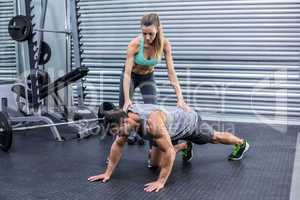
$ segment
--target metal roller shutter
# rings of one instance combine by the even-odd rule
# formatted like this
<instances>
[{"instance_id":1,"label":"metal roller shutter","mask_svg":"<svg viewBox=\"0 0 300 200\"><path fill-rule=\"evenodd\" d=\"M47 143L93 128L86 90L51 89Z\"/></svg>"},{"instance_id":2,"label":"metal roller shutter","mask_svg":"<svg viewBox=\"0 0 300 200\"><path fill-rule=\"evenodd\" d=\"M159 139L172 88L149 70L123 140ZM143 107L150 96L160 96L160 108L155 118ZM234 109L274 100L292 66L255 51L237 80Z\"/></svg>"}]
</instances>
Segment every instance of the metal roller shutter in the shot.
<instances>
[{"instance_id":1,"label":"metal roller shutter","mask_svg":"<svg viewBox=\"0 0 300 200\"><path fill-rule=\"evenodd\" d=\"M7 28L9 20L13 17L15 12L14 9L14 1L12 0L1 0L0 3L0 80L15 80L16 78L16 57L15 46L15 42L11 40L8 34L8 30Z\"/></svg>"},{"instance_id":2,"label":"metal roller shutter","mask_svg":"<svg viewBox=\"0 0 300 200\"><path fill-rule=\"evenodd\" d=\"M236 114L241 115L258 115L300 117L300 97L299 69L300 53L300 0L214 0L193 1L171 0L167 1L157 0L132 0L128 1L118 0L80 0L80 4L82 39L84 52L83 57L83 63L90 67L91 71L87 79L87 92L86 105L98 105L102 100L118 103L119 83L119 77L125 61L126 48L129 41L139 33L139 20L143 14L151 12L159 13L164 29L165 36L172 42L175 68L186 99L189 104L204 112ZM175 94L168 81L165 62L164 61L157 66L155 74L157 80L160 103L175 105ZM141 100L139 93L135 97L136 101Z\"/></svg>"}]
</instances>

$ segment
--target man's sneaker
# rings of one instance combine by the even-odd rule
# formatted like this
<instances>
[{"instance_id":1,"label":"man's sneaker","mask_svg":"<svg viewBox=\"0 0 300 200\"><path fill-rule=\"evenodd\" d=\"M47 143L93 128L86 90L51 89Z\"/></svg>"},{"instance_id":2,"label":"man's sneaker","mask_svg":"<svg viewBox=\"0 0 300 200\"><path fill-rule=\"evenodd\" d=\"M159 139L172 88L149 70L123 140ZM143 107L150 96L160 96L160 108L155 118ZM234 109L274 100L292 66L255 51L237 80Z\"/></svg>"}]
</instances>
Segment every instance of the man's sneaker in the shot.
<instances>
[{"instance_id":1,"label":"man's sneaker","mask_svg":"<svg viewBox=\"0 0 300 200\"><path fill-rule=\"evenodd\" d=\"M243 157L244 153L248 150L250 146L248 142L245 139L243 143L244 144L238 145L234 145L232 153L228 156L228 160L232 161L241 160Z\"/></svg>"},{"instance_id":2,"label":"man's sneaker","mask_svg":"<svg viewBox=\"0 0 300 200\"><path fill-rule=\"evenodd\" d=\"M182 150L181 149L182 159L185 163L186 162L191 161L193 157L193 143L191 142L187 142L187 148Z\"/></svg>"}]
</instances>

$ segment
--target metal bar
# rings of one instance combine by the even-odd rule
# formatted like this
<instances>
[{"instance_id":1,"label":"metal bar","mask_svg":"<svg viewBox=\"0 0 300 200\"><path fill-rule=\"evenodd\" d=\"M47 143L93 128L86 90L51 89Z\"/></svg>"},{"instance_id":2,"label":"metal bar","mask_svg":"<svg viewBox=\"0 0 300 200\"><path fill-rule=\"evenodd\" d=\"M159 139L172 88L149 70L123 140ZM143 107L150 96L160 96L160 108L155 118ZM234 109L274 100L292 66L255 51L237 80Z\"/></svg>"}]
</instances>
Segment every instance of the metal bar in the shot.
<instances>
[{"instance_id":1,"label":"metal bar","mask_svg":"<svg viewBox=\"0 0 300 200\"><path fill-rule=\"evenodd\" d=\"M31 81L32 99L32 104L35 112L37 112L39 107L38 87L37 77L35 75L31 75ZM33 74L37 72L36 69L37 71L38 66L36 66L34 48L34 43L33 38L32 38L28 40L28 50L29 56L30 70L30 74ZM31 18L31 0L25 0L25 6L26 16L27 16Z\"/></svg>"},{"instance_id":2,"label":"metal bar","mask_svg":"<svg viewBox=\"0 0 300 200\"><path fill-rule=\"evenodd\" d=\"M57 126L73 124L82 123L92 122L95 121L104 120L104 118L95 118L93 119L89 119L74 121L58 123L51 124L39 125L24 127L13 128L13 131L21 131L34 129L41 128Z\"/></svg>"},{"instance_id":3,"label":"metal bar","mask_svg":"<svg viewBox=\"0 0 300 200\"><path fill-rule=\"evenodd\" d=\"M1 99L1 107L3 112L7 112L8 104L8 99L4 97L2 98Z\"/></svg>"},{"instance_id":4,"label":"metal bar","mask_svg":"<svg viewBox=\"0 0 300 200\"><path fill-rule=\"evenodd\" d=\"M77 9L77 5L76 0L70 0L69 3L70 21L70 27L72 34L73 43L74 57L75 67L80 67L82 66L81 59L81 55L79 43L79 37L78 22ZM77 82L77 89L78 101L78 105L84 105L83 91L82 88L83 83L84 82L81 81Z\"/></svg>"},{"instance_id":5,"label":"metal bar","mask_svg":"<svg viewBox=\"0 0 300 200\"><path fill-rule=\"evenodd\" d=\"M56 30L42 29L33 29L34 31L43 32L58 33L67 34L71 34L71 31L64 31Z\"/></svg>"},{"instance_id":6,"label":"metal bar","mask_svg":"<svg viewBox=\"0 0 300 200\"><path fill-rule=\"evenodd\" d=\"M41 1L41 12L39 27L40 30L44 29L45 20L46 16L48 0L43 0L45 1ZM37 53L37 61L41 60L40 59L41 53L41 44L44 39L44 35L43 32L39 32L38 34L38 38L37 42L38 46Z\"/></svg>"},{"instance_id":7,"label":"metal bar","mask_svg":"<svg viewBox=\"0 0 300 200\"><path fill-rule=\"evenodd\" d=\"M11 122L43 122L47 124L54 124L52 120L50 118L43 116L28 116L24 117L12 117L10 118ZM63 141L63 139L55 126L53 126L49 128L54 137L57 141Z\"/></svg>"},{"instance_id":8,"label":"metal bar","mask_svg":"<svg viewBox=\"0 0 300 200\"><path fill-rule=\"evenodd\" d=\"M66 47L65 50L66 60L65 64L66 67L65 72L68 73L71 71L72 67L72 61L71 56L72 58L71 47L71 38L70 21L70 13L69 4L69 0L65 0L65 30L67 30L70 34L66 34L65 39L65 43ZM64 96L66 104L67 107L71 105L72 105L72 97L73 89L71 86L67 86L64 91Z\"/></svg>"}]
</instances>

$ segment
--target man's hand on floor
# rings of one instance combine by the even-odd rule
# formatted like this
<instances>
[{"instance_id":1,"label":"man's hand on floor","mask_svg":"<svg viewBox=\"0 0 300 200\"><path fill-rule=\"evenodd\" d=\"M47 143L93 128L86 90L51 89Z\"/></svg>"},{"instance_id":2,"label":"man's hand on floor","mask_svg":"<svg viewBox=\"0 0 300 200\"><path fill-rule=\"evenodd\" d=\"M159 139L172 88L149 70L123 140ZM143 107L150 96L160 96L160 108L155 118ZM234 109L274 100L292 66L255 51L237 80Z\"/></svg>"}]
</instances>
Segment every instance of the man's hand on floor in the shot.
<instances>
[{"instance_id":1,"label":"man's hand on floor","mask_svg":"<svg viewBox=\"0 0 300 200\"><path fill-rule=\"evenodd\" d=\"M88 178L88 181L93 182L98 181L102 181L103 183L107 182L110 178L111 177L106 174L104 172L103 174L95 175L97 176L92 176Z\"/></svg>"},{"instance_id":2,"label":"man's hand on floor","mask_svg":"<svg viewBox=\"0 0 300 200\"><path fill-rule=\"evenodd\" d=\"M148 183L143 187L145 187L144 190L146 192L153 192L153 191L157 192L163 188L164 188L164 184L159 181L153 181L155 182Z\"/></svg>"}]
</instances>

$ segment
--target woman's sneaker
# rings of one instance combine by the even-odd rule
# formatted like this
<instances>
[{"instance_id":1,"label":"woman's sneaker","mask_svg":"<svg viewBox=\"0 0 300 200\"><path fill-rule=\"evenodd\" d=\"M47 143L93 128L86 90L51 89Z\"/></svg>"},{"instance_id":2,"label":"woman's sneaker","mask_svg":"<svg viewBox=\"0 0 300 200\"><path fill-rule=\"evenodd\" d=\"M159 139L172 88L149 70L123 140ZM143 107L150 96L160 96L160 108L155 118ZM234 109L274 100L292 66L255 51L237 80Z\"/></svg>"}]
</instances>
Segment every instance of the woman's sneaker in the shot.
<instances>
[{"instance_id":1,"label":"woman's sneaker","mask_svg":"<svg viewBox=\"0 0 300 200\"><path fill-rule=\"evenodd\" d=\"M134 145L136 143L137 139L135 135L130 135L127 139L128 146L129 145Z\"/></svg>"},{"instance_id":2,"label":"woman's sneaker","mask_svg":"<svg viewBox=\"0 0 300 200\"><path fill-rule=\"evenodd\" d=\"M248 150L250 146L248 142L245 139L243 143L244 144L238 145L234 145L232 153L228 156L228 160L233 161L241 160L243 157L244 153Z\"/></svg>"},{"instance_id":3,"label":"woman's sneaker","mask_svg":"<svg viewBox=\"0 0 300 200\"><path fill-rule=\"evenodd\" d=\"M186 162L191 161L193 157L193 143L191 142L187 142L187 148L182 150L181 149L182 159L185 163Z\"/></svg>"}]
</instances>

